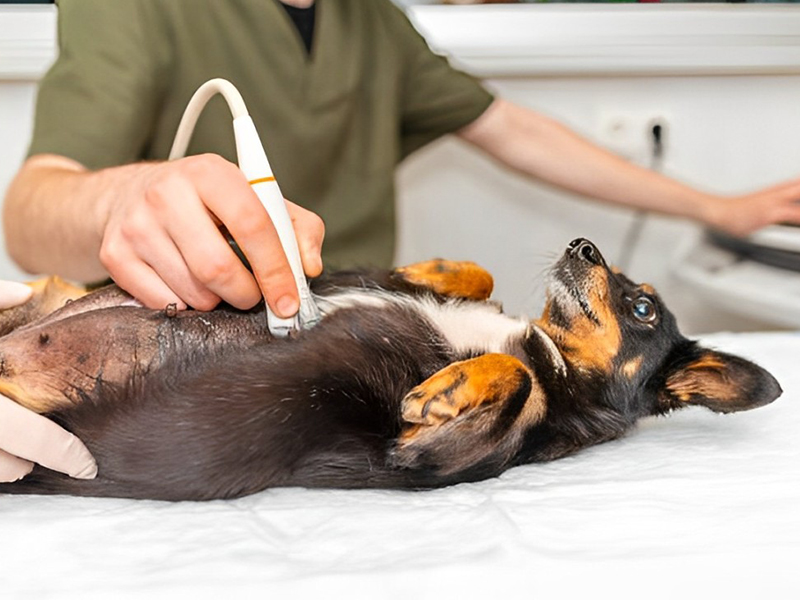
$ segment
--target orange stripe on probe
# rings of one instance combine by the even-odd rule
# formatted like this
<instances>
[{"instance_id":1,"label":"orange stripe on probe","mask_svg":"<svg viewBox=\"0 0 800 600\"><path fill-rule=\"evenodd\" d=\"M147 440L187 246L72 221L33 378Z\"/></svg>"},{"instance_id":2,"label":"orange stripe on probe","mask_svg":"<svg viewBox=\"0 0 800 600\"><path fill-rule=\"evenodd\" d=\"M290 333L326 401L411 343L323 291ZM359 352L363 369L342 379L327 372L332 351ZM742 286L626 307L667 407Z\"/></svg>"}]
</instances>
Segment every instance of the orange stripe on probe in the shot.
<instances>
[{"instance_id":1,"label":"orange stripe on probe","mask_svg":"<svg viewBox=\"0 0 800 600\"><path fill-rule=\"evenodd\" d=\"M273 176L269 176L271 177L266 177L252 180L248 182L250 186L251 185L267 182L275 181L275 177Z\"/></svg>"}]
</instances>

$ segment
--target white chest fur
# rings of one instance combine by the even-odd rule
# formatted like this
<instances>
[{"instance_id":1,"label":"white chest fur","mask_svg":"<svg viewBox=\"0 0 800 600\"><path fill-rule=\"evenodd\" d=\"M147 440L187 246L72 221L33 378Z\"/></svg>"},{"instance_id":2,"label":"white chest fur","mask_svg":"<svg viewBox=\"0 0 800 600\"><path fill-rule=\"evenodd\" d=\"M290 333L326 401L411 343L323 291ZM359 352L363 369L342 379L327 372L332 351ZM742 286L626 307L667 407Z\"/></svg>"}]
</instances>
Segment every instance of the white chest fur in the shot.
<instances>
[{"instance_id":1,"label":"white chest fur","mask_svg":"<svg viewBox=\"0 0 800 600\"><path fill-rule=\"evenodd\" d=\"M424 316L440 333L457 352L507 352L509 341L524 335L528 327L528 321L502 314L495 305L480 303L448 302L443 304L429 299L393 295L381 290L348 290L342 293L317 299L323 314L328 315L340 309L362 306L383 307L394 305L403 306Z\"/></svg>"}]
</instances>

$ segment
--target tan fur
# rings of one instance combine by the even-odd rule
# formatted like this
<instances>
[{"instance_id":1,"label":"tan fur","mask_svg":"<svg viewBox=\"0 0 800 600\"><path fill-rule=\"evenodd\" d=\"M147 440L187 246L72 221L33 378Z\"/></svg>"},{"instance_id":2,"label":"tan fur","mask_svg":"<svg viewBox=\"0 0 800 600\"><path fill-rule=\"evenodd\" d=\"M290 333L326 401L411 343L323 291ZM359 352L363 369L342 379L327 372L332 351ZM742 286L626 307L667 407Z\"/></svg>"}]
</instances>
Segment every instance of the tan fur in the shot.
<instances>
[{"instance_id":1,"label":"tan fur","mask_svg":"<svg viewBox=\"0 0 800 600\"><path fill-rule=\"evenodd\" d=\"M633 379L640 368L642 364L643 359L642 355L626 362L620 369L623 375L629 379Z\"/></svg>"},{"instance_id":2,"label":"tan fur","mask_svg":"<svg viewBox=\"0 0 800 600\"><path fill-rule=\"evenodd\" d=\"M669 391L681 402L690 402L694 396L702 396L711 397L724 402L736 399L738 395L735 383L727 380L723 372L725 365L712 355L704 355L681 371L668 378L666 384Z\"/></svg>"},{"instance_id":3,"label":"tan fur","mask_svg":"<svg viewBox=\"0 0 800 600\"><path fill-rule=\"evenodd\" d=\"M654 296L656 293L655 289L650 285L648 284L641 284L639 288L642 292L649 295Z\"/></svg>"},{"instance_id":4,"label":"tan fur","mask_svg":"<svg viewBox=\"0 0 800 600\"><path fill-rule=\"evenodd\" d=\"M602 268L595 268L592 274L592 283L586 295L586 299L599 324L595 323L586 315L582 313L572 319L568 328L559 327L548 320L549 304L545 307L544 316L537 323L556 343L563 353L565 360L577 368L597 370L608 373L612 371L613 362L619 351L622 341L622 334L615 314L607 301L608 289L607 272Z\"/></svg>"},{"instance_id":5,"label":"tan fur","mask_svg":"<svg viewBox=\"0 0 800 600\"><path fill-rule=\"evenodd\" d=\"M690 370L699 370L706 369L719 370L723 369L725 365L712 355L705 355L696 361L686 366L686 368Z\"/></svg>"},{"instance_id":6,"label":"tan fur","mask_svg":"<svg viewBox=\"0 0 800 600\"><path fill-rule=\"evenodd\" d=\"M82 297L88 293L85 288L76 286L58 277L49 277L26 284L34 290L31 298L23 304L0 311L0 336L4 335L13 330L47 315L62 307L68 302Z\"/></svg>"},{"instance_id":7,"label":"tan fur","mask_svg":"<svg viewBox=\"0 0 800 600\"><path fill-rule=\"evenodd\" d=\"M476 358L454 363L439 371L407 394L402 403L402 414L405 421L414 424L403 432L403 438L407 439L421 432L419 425L429 428L437 427L468 411L474 410L484 405L497 405L508 401L524 383L525 378L533 380L533 388L520 416L528 426L543 419L546 409L544 393L527 367L517 358L504 354L487 354Z\"/></svg>"},{"instance_id":8,"label":"tan fur","mask_svg":"<svg viewBox=\"0 0 800 600\"><path fill-rule=\"evenodd\" d=\"M11 357L0 351L0 393L12 399L29 409L39 413L47 412L69 404L62 391L45 375L39 377L38 369L33 371L23 363L18 365L17 356ZM72 284L58 277L54 276L27 283L33 290L33 296L24 304L4 310L0 314L0 331L2 335L50 314L71 301L79 299L87 294L87 289ZM34 379L14 378L21 371L34 373ZM46 338L42 338L38 341L46 343Z\"/></svg>"},{"instance_id":9,"label":"tan fur","mask_svg":"<svg viewBox=\"0 0 800 600\"><path fill-rule=\"evenodd\" d=\"M493 289L493 278L486 270L472 262L435 259L395 269L394 273L410 283L417 285L428 287L440 294L451 297L478 300L485 300L489 298Z\"/></svg>"}]
</instances>

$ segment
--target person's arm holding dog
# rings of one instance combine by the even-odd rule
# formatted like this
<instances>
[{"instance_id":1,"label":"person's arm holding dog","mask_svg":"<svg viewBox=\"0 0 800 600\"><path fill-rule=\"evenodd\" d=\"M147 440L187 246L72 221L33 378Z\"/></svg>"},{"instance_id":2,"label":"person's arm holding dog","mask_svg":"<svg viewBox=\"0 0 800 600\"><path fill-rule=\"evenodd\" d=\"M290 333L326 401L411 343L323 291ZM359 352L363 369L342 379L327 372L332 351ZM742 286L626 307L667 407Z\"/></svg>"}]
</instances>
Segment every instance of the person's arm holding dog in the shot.
<instances>
[{"instance_id":1,"label":"person's arm holding dog","mask_svg":"<svg viewBox=\"0 0 800 600\"><path fill-rule=\"evenodd\" d=\"M800 223L800 180L795 180L746 195L727 197L702 192L655 172L630 163L580 137L563 125L532 110L498 99L474 122L459 132L459 136L510 167L558 187L590 197L634 208L687 218L735 235L745 235L767 225L780 222Z\"/></svg>"}]
</instances>

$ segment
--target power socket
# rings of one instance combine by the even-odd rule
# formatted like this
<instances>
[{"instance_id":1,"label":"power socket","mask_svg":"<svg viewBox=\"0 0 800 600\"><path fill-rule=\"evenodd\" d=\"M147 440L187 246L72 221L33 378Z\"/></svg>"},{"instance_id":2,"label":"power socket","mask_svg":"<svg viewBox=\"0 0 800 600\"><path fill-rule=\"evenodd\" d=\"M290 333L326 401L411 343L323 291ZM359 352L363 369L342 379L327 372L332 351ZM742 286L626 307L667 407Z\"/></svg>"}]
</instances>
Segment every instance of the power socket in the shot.
<instances>
[{"instance_id":1,"label":"power socket","mask_svg":"<svg viewBox=\"0 0 800 600\"><path fill-rule=\"evenodd\" d=\"M669 120L662 111L637 111L635 112L610 112L600 115L596 129L595 138L598 144L620 156L632 162L651 167L657 161L663 158L667 142Z\"/></svg>"}]
</instances>

